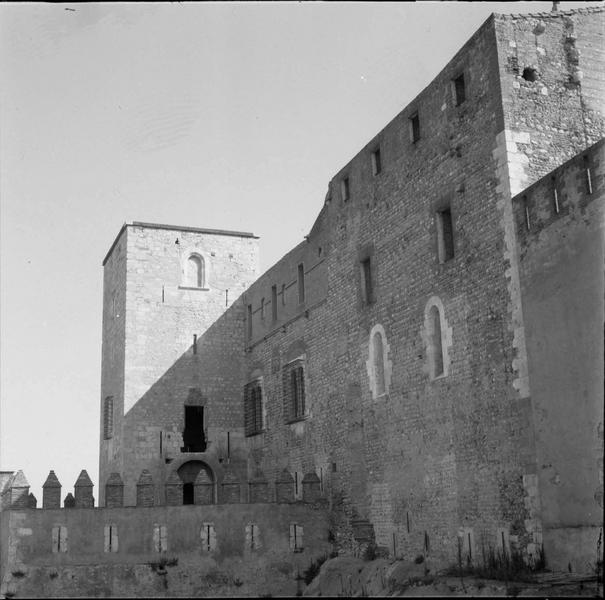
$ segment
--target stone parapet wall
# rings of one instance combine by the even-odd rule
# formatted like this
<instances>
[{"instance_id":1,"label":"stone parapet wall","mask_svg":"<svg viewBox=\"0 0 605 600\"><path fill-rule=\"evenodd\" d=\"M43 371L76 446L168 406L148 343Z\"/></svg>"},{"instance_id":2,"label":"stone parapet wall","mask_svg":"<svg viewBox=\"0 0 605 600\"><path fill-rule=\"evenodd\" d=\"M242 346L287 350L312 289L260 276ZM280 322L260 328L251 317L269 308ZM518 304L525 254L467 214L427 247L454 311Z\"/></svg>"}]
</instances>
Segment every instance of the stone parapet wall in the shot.
<instances>
[{"instance_id":1,"label":"stone parapet wall","mask_svg":"<svg viewBox=\"0 0 605 600\"><path fill-rule=\"evenodd\" d=\"M2 593L13 592L26 597L78 597L96 595L101 588L106 596L137 594L194 596L224 594L257 596L269 593L276 595L295 595L297 590L297 574L303 572L312 561L329 553L327 517L325 511L299 505L239 505L226 506L196 506L136 508L7 511L1 517L2 536L10 550L2 555ZM294 552L291 547L290 530L293 523L303 528L305 546ZM54 552L53 530L62 526L66 549ZM213 548L207 549L204 536L207 526L214 528ZM247 530L250 524L255 524L256 544L251 544ZM112 525L113 546L108 545L107 528Z\"/></svg>"}]
</instances>

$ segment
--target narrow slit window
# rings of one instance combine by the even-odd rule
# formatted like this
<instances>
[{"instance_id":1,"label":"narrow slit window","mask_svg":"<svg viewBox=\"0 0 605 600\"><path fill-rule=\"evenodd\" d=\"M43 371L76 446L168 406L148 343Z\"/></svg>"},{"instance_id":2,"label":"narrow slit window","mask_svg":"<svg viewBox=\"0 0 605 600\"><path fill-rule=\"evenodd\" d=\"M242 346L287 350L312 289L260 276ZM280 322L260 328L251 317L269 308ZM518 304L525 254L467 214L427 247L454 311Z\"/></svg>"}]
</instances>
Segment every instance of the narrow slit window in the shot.
<instances>
[{"instance_id":1,"label":"narrow slit window","mask_svg":"<svg viewBox=\"0 0 605 600\"><path fill-rule=\"evenodd\" d=\"M253 330L252 323L252 305L248 303L247 308L247 329L248 339L250 340L252 337Z\"/></svg>"},{"instance_id":2,"label":"narrow slit window","mask_svg":"<svg viewBox=\"0 0 605 600\"><path fill-rule=\"evenodd\" d=\"M374 297L372 277L371 258L367 256L361 263L361 273L362 295L363 302L366 304L372 303L374 301Z\"/></svg>"},{"instance_id":3,"label":"narrow slit window","mask_svg":"<svg viewBox=\"0 0 605 600\"><path fill-rule=\"evenodd\" d=\"M305 299L305 277L304 264L298 264L298 298L299 304L304 303Z\"/></svg>"},{"instance_id":4,"label":"narrow slit window","mask_svg":"<svg viewBox=\"0 0 605 600\"><path fill-rule=\"evenodd\" d=\"M341 180L341 194L343 202L347 202L348 201L350 197L350 193L349 178L347 177Z\"/></svg>"},{"instance_id":5,"label":"narrow slit window","mask_svg":"<svg viewBox=\"0 0 605 600\"><path fill-rule=\"evenodd\" d=\"M456 107L460 105L465 101L466 97L466 93L464 75L465 74L461 74L453 80L454 91Z\"/></svg>"},{"instance_id":6,"label":"narrow slit window","mask_svg":"<svg viewBox=\"0 0 605 600\"><path fill-rule=\"evenodd\" d=\"M409 118L410 136L412 143L416 143L420 138L420 127L419 116L417 112Z\"/></svg>"},{"instance_id":7,"label":"narrow slit window","mask_svg":"<svg viewBox=\"0 0 605 600\"><path fill-rule=\"evenodd\" d=\"M449 207L437 212L437 224L438 246L438 252L439 262L443 263L453 258L454 256L454 236L451 210Z\"/></svg>"},{"instance_id":8,"label":"narrow slit window","mask_svg":"<svg viewBox=\"0 0 605 600\"><path fill-rule=\"evenodd\" d=\"M68 550L68 540L67 527L63 526L54 526L52 529L52 553L66 553Z\"/></svg>"},{"instance_id":9,"label":"narrow slit window","mask_svg":"<svg viewBox=\"0 0 605 600\"><path fill-rule=\"evenodd\" d=\"M277 307L278 306L277 301L277 286L273 285L271 289L271 306L272 320L274 323L277 319L278 314Z\"/></svg>"},{"instance_id":10,"label":"narrow slit window","mask_svg":"<svg viewBox=\"0 0 605 600\"><path fill-rule=\"evenodd\" d=\"M556 181L554 177L552 178L553 190L553 207L555 214L559 214L560 210L558 192L557 190Z\"/></svg>"},{"instance_id":11,"label":"narrow slit window","mask_svg":"<svg viewBox=\"0 0 605 600\"><path fill-rule=\"evenodd\" d=\"M378 332L376 332L373 337L372 344L373 342L374 368L375 385L376 393L376 397L382 396L385 392L386 388L384 362L384 356L382 335Z\"/></svg>"},{"instance_id":12,"label":"narrow slit window","mask_svg":"<svg viewBox=\"0 0 605 600\"><path fill-rule=\"evenodd\" d=\"M264 320L265 316L265 297L261 298L261 307L260 312L261 320Z\"/></svg>"},{"instance_id":13,"label":"narrow slit window","mask_svg":"<svg viewBox=\"0 0 605 600\"><path fill-rule=\"evenodd\" d=\"M381 155L380 148L376 148L371 155L373 175L375 176L381 173L382 169Z\"/></svg>"},{"instance_id":14,"label":"narrow slit window","mask_svg":"<svg viewBox=\"0 0 605 600\"><path fill-rule=\"evenodd\" d=\"M588 194L592 194L593 193L592 186L591 173L588 156L584 156L584 165L586 174L587 190Z\"/></svg>"},{"instance_id":15,"label":"narrow slit window","mask_svg":"<svg viewBox=\"0 0 605 600\"><path fill-rule=\"evenodd\" d=\"M430 309L429 318L430 316L431 335L432 367L432 373L434 379L444 374L444 366L442 340L441 321L439 308L433 305Z\"/></svg>"},{"instance_id":16,"label":"narrow slit window","mask_svg":"<svg viewBox=\"0 0 605 600\"><path fill-rule=\"evenodd\" d=\"M284 284L282 284L281 288L282 306L285 306L286 304L286 285Z\"/></svg>"},{"instance_id":17,"label":"narrow slit window","mask_svg":"<svg viewBox=\"0 0 605 600\"><path fill-rule=\"evenodd\" d=\"M216 548L216 536L215 529L213 523L203 523L201 529L200 535L202 544L202 550L205 552L213 552Z\"/></svg>"},{"instance_id":18,"label":"narrow slit window","mask_svg":"<svg viewBox=\"0 0 605 600\"><path fill-rule=\"evenodd\" d=\"M105 525L104 532L104 551L107 553L114 553L118 551L118 530L116 525L110 524L112 525Z\"/></svg>"},{"instance_id":19,"label":"narrow slit window","mask_svg":"<svg viewBox=\"0 0 605 600\"><path fill-rule=\"evenodd\" d=\"M261 548L260 539L260 534L258 525L254 523L249 523L246 527L246 538L248 549L252 551Z\"/></svg>"},{"instance_id":20,"label":"narrow slit window","mask_svg":"<svg viewBox=\"0 0 605 600\"><path fill-rule=\"evenodd\" d=\"M531 229L530 213L529 208L529 202L527 196L524 196L523 199L524 211L525 215L526 227L528 231Z\"/></svg>"}]
</instances>

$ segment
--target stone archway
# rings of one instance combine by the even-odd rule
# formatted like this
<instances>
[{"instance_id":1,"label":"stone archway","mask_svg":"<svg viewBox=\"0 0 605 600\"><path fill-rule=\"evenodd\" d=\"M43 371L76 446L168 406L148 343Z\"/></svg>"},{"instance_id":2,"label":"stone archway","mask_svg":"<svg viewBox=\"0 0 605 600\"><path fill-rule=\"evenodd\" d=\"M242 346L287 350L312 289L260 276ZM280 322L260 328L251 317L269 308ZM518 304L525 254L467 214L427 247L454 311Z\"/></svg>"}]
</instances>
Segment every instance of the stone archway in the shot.
<instances>
[{"instance_id":1,"label":"stone archway","mask_svg":"<svg viewBox=\"0 0 605 600\"><path fill-rule=\"evenodd\" d=\"M177 473L183 484L183 504L194 504L194 483L200 471L204 470L207 474L210 480L214 483L215 479L212 469L207 463L199 460L192 460L184 463L178 468Z\"/></svg>"}]
</instances>

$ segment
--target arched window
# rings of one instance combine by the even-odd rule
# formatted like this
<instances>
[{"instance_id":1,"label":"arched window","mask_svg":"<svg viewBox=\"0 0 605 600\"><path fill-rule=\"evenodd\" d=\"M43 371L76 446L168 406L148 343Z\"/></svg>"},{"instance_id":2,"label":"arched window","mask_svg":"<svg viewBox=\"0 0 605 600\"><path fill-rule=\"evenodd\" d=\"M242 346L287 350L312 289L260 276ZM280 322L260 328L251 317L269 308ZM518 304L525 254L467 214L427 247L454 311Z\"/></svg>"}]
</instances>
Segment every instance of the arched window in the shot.
<instances>
[{"instance_id":1,"label":"arched window","mask_svg":"<svg viewBox=\"0 0 605 600\"><path fill-rule=\"evenodd\" d=\"M424 332L423 336L425 340L428 372L431 379L435 379L449 374L449 348L452 343L452 330L446 321L444 307L442 301L436 296L429 299L425 308L425 315Z\"/></svg>"},{"instance_id":2,"label":"arched window","mask_svg":"<svg viewBox=\"0 0 605 600\"><path fill-rule=\"evenodd\" d=\"M386 389L385 382L384 356L383 347L383 341L381 333L377 331L374 333L373 340L373 361L375 381L375 391L377 397L384 394Z\"/></svg>"},{"instance_id":3,"label":"arched window","mask_svg":"<svg viewBox=\"0 0 605 600\"><path fill-rule=\"evenodd\" d=\"M369 338L369 355L366 364L370 390L374 400L384 397L389 393L392 371L392 362L389 357L390 349L384 329L379 323L372 328Z\"/></svg>"},{"instance_id":4,"label":"arched window","mask_svg":"<svg viewBox=\"0 0 605 600\"><path fill-rule=\"evenodd\" d=\"M204 287L204 261L199 255L193 254L188 257L186 268L186 285L189 287L195 287L200 288Z\"/></svg>"},{"instance_id":5,"label":"arched window","mask_svg":"<svg viewBox=\"0 0 605 600\"><path fill-rule=\"evenodd\" d=\"M441 322L439 309L436 305L432 305L429 312L430 334L430 347L432 354L433 377L437 377L444 374L442 337L441 328Z\"/></svg>"}]
</instances>

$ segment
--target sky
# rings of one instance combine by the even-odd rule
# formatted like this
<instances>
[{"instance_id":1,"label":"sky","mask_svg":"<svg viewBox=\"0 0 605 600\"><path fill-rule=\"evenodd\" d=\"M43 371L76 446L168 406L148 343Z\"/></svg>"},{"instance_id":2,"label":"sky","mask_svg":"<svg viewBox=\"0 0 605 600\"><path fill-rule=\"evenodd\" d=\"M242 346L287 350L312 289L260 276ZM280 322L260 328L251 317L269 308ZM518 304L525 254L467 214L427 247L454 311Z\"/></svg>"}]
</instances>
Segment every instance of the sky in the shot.
<instances>
[{"instance_id":1,"label":"sky","mask_svg":"<svg viewBox=\"0 0 605 600\"><path fill-rule=\"evenodd\" d=\"M98 498L98 462L102 307L102 261L123 222L139 221L253 232L260 237L261 270L266 270L307 235L323 204L329 180L435 77L491 12L550 12L552 2L487 3L447 2L397 3L252 2L248 3L94 3L68 4L18 3L0 5L0 470L23 470L41 506L41 487L50 469L55 470L66 496L84 467L93 480ZM599 3L560 2L560 10Z\"/></svg>"}]
</instances>

